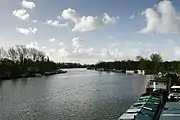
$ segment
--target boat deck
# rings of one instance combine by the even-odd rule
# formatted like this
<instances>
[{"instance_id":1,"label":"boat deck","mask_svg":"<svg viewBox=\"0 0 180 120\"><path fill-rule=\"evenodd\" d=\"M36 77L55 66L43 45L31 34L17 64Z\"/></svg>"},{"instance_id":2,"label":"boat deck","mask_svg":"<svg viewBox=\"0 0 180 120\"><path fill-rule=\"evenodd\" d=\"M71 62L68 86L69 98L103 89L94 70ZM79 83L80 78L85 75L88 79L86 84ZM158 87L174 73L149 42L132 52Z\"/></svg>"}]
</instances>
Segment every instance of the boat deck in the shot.
<instances>
[{"instance_id":1,"label":"boat deck","mask_svg":"<svg viewBox=\"0 0 180 120\"><path fill-rule=\"evenodd\" d=\"M159 120L180 120L180 102L167 102L161 115Z\"/></svg>"},{"instance_id":2,"label":"boat deck","mask_svg":"<svg viewBox=\"0 0 180 120\"><path fill-rule=\"evenodd\" d=\"M157 120L159 116L159 111L161 111L161 105L163 102L161 98L162 96L160 98L149 95L149 96L145 94L143 94L136 103L134 103L121 117L117 120Z\"/></svg>"}]
</instances>

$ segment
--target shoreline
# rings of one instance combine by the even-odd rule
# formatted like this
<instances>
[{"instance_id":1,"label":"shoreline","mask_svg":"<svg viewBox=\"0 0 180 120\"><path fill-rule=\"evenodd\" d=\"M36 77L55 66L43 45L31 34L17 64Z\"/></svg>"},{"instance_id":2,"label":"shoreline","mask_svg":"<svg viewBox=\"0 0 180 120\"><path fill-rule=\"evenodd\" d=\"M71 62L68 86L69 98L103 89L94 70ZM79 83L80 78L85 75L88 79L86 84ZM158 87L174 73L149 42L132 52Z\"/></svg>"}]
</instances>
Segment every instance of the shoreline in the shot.
<instances>
[{"instance_id":1,"label":"shoreline","mask_svg":"<svg viewBox=\"0 0 180 120\"><path fill-rule=\"evenodd\" d=\"M48 76L59 74L64 74L68 72L60 69L57 70L55 70L50 72L46 72L42 74L40 73L34 73L30 75L22 74L18 76L14 77L10 76L4 76L0 78L0 81L2 81L14 79L27 78L39 77Z\"/></svg>"},{"instance_id":2,"label":"shoreline","mask_svg":"<svg viewBox=\"0 0 180 120\"><path fill-rule=\"evenodd\" d=\"M142 75L152 75L150 74L146 74L144 70L127 70L123 69L119 70L117 69L113 69L99 68L85 68L88 70L94 70L100 72L111 72L118 73L122 73L130 75L135 75L133 74Z\"/></svg>"}]
</instances>

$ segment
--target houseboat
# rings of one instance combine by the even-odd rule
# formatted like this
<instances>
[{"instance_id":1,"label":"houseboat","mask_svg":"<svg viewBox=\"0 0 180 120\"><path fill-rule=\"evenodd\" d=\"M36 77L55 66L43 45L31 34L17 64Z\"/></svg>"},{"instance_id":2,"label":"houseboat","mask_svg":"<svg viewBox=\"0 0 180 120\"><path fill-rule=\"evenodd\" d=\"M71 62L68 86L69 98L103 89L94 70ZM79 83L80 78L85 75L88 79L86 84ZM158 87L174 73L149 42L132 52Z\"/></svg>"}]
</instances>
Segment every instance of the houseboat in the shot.
<instances>
[{"instance_id":1,"label":"houseboat","mask_svg":"<svg viewBox=\"0 0 180 120\"><path fill-rule=\"evenodd\" d=\"M180 120L180 102L178 101L175 102L171 101L172 102L167 102L161 115L159 120Z\"/></svg>"},{"instance_id":2,"label":"houseboat","mask_svg":"<svg viewBox=\"0 0 180 120\"><path fill-rule=\"evenodd\" d=\"M170 93L168 97L168 102L166 102L166 104L160 117L160 120L180 120L180 86L175 85L170 88Z\"/></svg>"},{"instance_id":3,"label":"houseboat","mask_svg":"<svg viewBox=\"0 0 180 120\"><path fill-rule=\"evenodd\" d=\"M180 101L180 86L175 85L170 88L170 92L168 97L169 101L176 101L174 100L179 101Z\"/></svg>"},{"instance_id":4,"label":"houseboat","mask_svg":"<svg viewBox=\"0 0 180 120\"><path fill-rule=\"evenodd\" d=\"M154 92L150 94L149 93L145 93L141 95L137 102L135 103L127 110L126 111L118 120L158 120L159 117L164 103L163 94L160 93L162 92Z\"/></svg>"}]
</instances>

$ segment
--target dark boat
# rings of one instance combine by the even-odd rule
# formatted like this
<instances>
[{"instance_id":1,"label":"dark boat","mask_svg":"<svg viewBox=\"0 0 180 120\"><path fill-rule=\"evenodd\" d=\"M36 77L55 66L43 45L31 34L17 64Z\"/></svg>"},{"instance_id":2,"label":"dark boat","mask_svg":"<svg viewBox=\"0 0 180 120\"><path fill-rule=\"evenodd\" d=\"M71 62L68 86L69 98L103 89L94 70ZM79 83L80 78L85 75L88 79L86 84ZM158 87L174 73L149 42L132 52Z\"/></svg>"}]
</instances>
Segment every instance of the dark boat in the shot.
<instances>
[{"instance_id":1,"label":"dark boat","mask_svg":"<svg viewBox=\"0 0 180 120\"><path fill-rule=\"evenodd\" d=\"M158 120L161 113L161 111L164 105L165 101L164 97L161 91L156 92L150 93L145 93L141 95L137 102L132 105L118 120Z\"/></svg>"},{"instance_id":2,"label":"dark boat","mask_svg":"<svg viewBox=\"0 0 180 120\"><path fill-rule=\"evenodd\" d=\"M44 75L47 76L57 74L63 73L67 73L67 71L59 70L54 70L56 71L49 72L45 72Z\"/></svg>"}]
</instances>

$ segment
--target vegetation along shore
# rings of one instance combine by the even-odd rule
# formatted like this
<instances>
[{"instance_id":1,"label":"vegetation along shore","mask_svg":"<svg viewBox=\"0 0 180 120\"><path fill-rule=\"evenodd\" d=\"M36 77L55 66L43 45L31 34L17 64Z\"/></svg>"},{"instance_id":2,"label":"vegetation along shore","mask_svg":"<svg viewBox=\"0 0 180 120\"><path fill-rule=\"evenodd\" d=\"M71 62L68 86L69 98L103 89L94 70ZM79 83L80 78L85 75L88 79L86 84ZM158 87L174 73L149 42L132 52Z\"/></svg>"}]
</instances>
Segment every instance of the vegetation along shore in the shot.
<instances>
[{"instance_id":1,"label":"vegetation along shore","mask_svg":"<svg viewBox=\"0 0 180 120\"><path fill-rule=\"evenodd\" d=\"M146 75L147 74L158 74L159 72L164 73L169 72L180 73L180 61L163 61L163 58L159 55L160 54L154 53L150 55L150 58L145 58L141 56L137 56L136 59L137 60L127 60L117 61L109 62L101 61L96 64L92 65L89 66L88 69L93 69L101 71L112 71L125 73L126 70L130 70L135 72L136 74L137 70L143 71L144 69Z\"/></svg>"},{"instance_id":2,"label":"vegetation along shore","mask_svg":"<svg viewBox=\"0 0 180 120\"><path fill-rule=\"evenodd\" d=\"M66 71L60 69L65 68L79 68L86 67L82 65L77 63L57 63L53 61L51 61L47 55L43 52L37 49L33 48L27 48L26 46L20 45L16 45L18 46L11 47L8 49L0 48L0 80L12 79L16 78L29 77L33 77L45 75L45 76L50 75L62 73L66 73Z\"/></svg>"}]
</instances>

